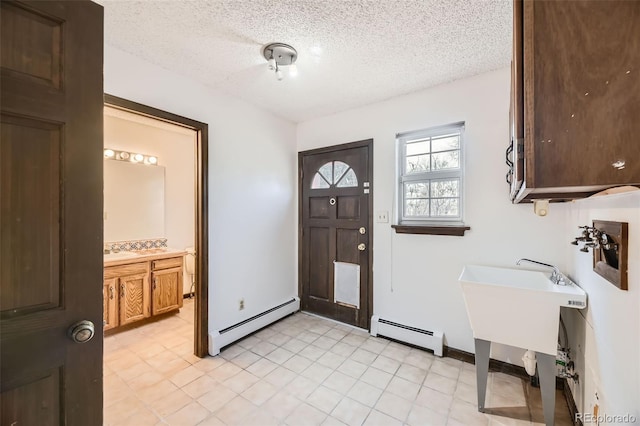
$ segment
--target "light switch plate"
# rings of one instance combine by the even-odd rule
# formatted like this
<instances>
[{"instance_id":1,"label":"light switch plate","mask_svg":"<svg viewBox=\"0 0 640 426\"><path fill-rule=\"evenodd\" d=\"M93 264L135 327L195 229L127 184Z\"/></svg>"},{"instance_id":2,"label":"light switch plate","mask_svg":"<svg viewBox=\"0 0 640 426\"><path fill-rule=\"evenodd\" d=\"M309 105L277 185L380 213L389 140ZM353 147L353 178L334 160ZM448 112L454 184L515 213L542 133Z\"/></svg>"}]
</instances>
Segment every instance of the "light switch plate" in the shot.
<instances>
[{"instance_id":1,"label":"light switch plate","mask_svg":"<svg viewBox=\"0 0 640 426\"><path fill-rule=\"evenodd\" d=\"M388 223L389 221L388 215L388 211L378 211L376 214L376 222L381 223Z\"/></svg>"}]
</instances>

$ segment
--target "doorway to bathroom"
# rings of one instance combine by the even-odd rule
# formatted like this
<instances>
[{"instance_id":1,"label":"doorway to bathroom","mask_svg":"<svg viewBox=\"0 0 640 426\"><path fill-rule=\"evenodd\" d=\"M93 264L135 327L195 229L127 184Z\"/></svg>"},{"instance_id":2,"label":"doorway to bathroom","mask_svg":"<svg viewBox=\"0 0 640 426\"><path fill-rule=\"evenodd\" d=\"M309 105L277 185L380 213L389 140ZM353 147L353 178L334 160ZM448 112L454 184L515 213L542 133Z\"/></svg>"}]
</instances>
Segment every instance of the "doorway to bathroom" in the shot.
<instances>
[{"instance_id":1,"label":"doorway to bathroom","mask_svg":"<svg viewBox=\"0 0 640 426\"><path fill-rule=\"evenodd\" d=\"M116 341L123 346L142 344L141 336L155 335L165 347L180 347L180 357L202 357L208 354L207 306L208 284L207 276L208 240L206 183L208 159L208 131L207 124L110 95L105 95L104 120L104 273L103 299L105 336L105 347ZM153 357L153 350L140 347L140 356ZM108 362L105 349L105 373Z\"/></svg>"}]
</instances>

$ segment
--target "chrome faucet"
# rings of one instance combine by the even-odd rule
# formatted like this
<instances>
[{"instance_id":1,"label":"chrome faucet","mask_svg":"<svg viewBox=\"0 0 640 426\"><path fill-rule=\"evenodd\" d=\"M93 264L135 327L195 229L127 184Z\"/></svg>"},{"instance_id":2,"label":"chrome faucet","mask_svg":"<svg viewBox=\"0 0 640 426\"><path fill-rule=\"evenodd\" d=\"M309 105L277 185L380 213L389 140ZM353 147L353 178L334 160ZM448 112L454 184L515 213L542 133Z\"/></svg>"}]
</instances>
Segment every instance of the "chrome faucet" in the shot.
<instances>
[{"instance_id":1,"label":"chrome faucet","mask_svg":"<svg viewBox=\"0 0 640 426\"><path fill-rule=\"evenodd\" d=\"M567 285L562 274L556 266L541 262L525 258L517 260L516 265L520 265L521 262L524 261L544 266L548 267L553 269L550 279L554 284L559 285Z\"/></svg>"}]
</instances>

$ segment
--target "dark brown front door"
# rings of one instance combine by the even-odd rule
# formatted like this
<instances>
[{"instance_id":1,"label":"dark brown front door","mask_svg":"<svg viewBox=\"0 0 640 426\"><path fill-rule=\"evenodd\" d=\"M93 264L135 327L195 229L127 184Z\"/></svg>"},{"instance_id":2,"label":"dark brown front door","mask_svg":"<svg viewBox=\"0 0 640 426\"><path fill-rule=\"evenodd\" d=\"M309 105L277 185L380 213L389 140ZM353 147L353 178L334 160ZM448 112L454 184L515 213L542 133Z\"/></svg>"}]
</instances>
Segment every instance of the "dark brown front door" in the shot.
<instances>
[{"instance_id":1,"label":"dark brown front door","mask_svg":"<svg viewBox=\"0 0 640 426\"><path fill-rule=\"evenodd\" d=\"M301 171L300 192L300 290L303 310L319 314L343 322L365 328L369 327L372 296L372 278L371 273L372 251L371 187L373 141L370 140L299 153L299 166ZM336 280L336 269L341 278ZM359 275L355 266L359 266Z\"/></svg>"},{"instance_id":2,"label":"dark brown front door","mask_svg":"<svg viewBox=\"0 0 640 426\"><path fill-rule=\"evenodd\" d=\"M0 237L0 315L1 425L102 425L102 220L103 8L89 1L2 2L1 7L1 50ZM85 343L75 343L67 334L70 326L83 320L95 324L95 336ZM77 340L86 340L90 333L87 323L76 335Z\"/></svg>"}]
</instances>

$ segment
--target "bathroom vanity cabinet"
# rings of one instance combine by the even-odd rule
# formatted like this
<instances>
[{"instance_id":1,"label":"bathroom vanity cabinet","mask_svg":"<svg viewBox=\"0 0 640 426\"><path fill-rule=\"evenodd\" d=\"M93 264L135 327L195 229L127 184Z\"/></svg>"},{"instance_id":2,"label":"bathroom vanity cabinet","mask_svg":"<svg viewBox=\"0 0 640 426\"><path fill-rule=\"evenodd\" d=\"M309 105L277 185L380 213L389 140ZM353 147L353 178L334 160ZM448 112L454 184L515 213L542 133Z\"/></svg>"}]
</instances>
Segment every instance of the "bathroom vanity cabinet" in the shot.
<instances>
[{"instance_id":1,"label":"bathroom vanity cabinet","mask_svg":"<svg viewBox=\"0 0 640 426\"><path fill-rule=\"evenodd\" d=\"M157 315L181 308L183 304L182 286L183 276L183 252L166 252L159 254L142 254L135 257L111 261L105 261L103 291L103 322L105 331Z\"/></svg>"},{"instance_id":2,"label":"bathroom vanity cabinet","mask_svg":"<svg viewBox=\"0 0 640 426\"><path fill-rule=\"evenodd\" d=\"M183 305L182 281L183 281L183 257L175 257L173 258L157 260L151 262L152 268L152 315L156 315L173 310L178 309Z\"/></svg>"},{"instance_id":3,"label":"bathroom vanity cabinet","mask_svg":"<svg viewBox=\"0 0 640 426\"><path fill-rule=\"evenodd\" d=\"M118 266L106 267L104 271L103 304L104 309L103 317L105 330L131 323L151 316L150 303L151 296L149 282L149 262L138 262Z\"/></svg>"},{"instance_id":4,"label":"bathroom vanity cabinet","mask_svg":"<svg viewBox=\"0 0 640 426\"><path fill-rule=\"evenodd\" d=\"M117 326L119 322L117 317L118 313L118 297L116 291L118 287L118 278L104 278L103 287L103 326L105 331L113 328Z\"/></svg>"},{"instance_id":5,"label":"bathroom vanity cabinet","mask_svg":"<svg viewBox=\"0 0 640 426\"><path fill-rule=\"evenodd\" d=\"M506 152L511 201L518 202L539 199L564 200L584 197L611 186L640 184L640 144L637 138L640 133L640 14L640 2L616 1L544 1L514 0L514 43L512 69L510 124L511 140Z\"/></svg>"}]
</instances>

